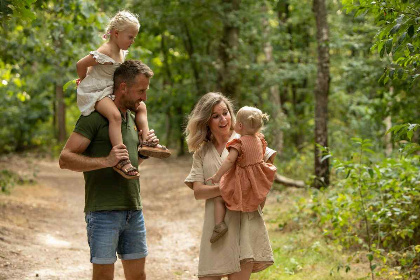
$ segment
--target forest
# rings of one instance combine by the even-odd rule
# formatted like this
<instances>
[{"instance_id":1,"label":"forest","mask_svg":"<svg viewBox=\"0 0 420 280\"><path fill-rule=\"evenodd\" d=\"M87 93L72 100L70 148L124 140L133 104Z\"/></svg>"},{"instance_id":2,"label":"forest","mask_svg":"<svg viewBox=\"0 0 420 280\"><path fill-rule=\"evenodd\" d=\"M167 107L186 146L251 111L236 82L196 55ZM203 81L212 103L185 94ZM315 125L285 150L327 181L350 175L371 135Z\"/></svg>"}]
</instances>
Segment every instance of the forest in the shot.
<instances>
[{"instance_id":1,"label":"forest","mask_svg":"<svg viewBox=\"0 0 420 280\"><path fill-rule=\"evenodd\" d=\"M263 131L270 147L278 151L275 163L279 172L273 189L282 196L299 191L285 215L269 216L279 231L294 222L296 230L311 230L350 256L347 261L334 268L334 272L351 271L357 262L366 263L367 269L363 279L420 279L420 110L420 0L172 0L112 1L56 0L7 0L0 3L0 154L18 154L28 151L35 151L57 157L80 115L76 102L76 62L103 43L103 35L109 19L120 10L126 9L137 15L141 24L140 31L126 58L144 61L154 72L148 93L149 126L155 130L161 142L179 157L189 157L184 132L187 117L202 94L213 91L221 92L233 99L236 109L246 105L257 107L271 116ZM3 169L0 174L1 195L8 192L12 174ZM280 263L260 279L278 279L276 269L285 271ZM290 275L299 275L299 264L285 270Z\"/></svg>"}]
</instances>

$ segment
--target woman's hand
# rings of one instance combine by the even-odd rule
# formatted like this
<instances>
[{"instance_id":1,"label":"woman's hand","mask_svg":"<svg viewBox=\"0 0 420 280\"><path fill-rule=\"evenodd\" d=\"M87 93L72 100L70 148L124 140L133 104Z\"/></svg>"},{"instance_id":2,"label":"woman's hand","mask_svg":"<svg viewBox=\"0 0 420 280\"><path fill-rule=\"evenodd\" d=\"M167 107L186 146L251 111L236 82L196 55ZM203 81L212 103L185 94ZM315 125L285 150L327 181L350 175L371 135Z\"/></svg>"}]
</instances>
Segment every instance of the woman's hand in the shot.
<instances>
[{"instance_id":1,"label":"woman's hand","mask_svg":"<svg viewBox=\"0 0 420 280\"><path fill-rule=\"evenodd\" d=\"M221 178L216 174L212 176L206 180L206 183L210 181L212 181L213 184L219 183Z\"/></svg>"}]
</instances>

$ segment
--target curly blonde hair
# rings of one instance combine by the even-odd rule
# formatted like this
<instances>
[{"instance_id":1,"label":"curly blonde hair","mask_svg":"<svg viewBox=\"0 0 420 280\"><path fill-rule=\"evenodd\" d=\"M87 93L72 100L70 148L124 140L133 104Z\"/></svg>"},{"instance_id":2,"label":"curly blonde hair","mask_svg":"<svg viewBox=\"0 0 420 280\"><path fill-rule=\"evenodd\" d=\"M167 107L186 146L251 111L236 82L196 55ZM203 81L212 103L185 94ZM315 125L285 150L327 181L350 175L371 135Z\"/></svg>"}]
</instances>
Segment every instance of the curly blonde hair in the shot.
<instances>
[{"instance_id":1,"label":"curly blonde hair","mask_svg":"<svg viewBox=\"0 0 420 280\"><path fill-rule=\"evenodd\" d=\"M269 117L267 114L263 113L260 109L253 107L248 106L244 106L238 111L236 117L237 121L243 124L246 133L253 134L258 133L261 129L264 124L264 121L268 121Z\"/></svg>"},{"instance_id":2,"label":"curly blonde hair","mask_svg":"<svg viewBox=\"0 0 420 280\"><path fill-rule=\"evenodd\" d=\"M125 30L128 26L135 26L139 29L140 28L140 24L137 16L128 11L124 10L123 11L119 11L110 21L106 29L106 32L103 37L108 38L112 30L121 31Z\"/></svg>"},{"instance_id":3,"label":"curly blonde hair","mask_svg":"<svg viewBox=\"0 0 420 280\"><path fill-rule=\"evenodd\" d=\"M225 96L219 92L209 92L201 97L188 117L188 122L185 130L186 140L188 147L189 152L194 152L199 149L203 142L211 140L211 134L210 130L208 126L209 121L213 112L213 108L219 103L224 102L226 105L231 116L232 120L230 129L233 130L235 119L232 102Z\"/></svg>"}]
</instances>

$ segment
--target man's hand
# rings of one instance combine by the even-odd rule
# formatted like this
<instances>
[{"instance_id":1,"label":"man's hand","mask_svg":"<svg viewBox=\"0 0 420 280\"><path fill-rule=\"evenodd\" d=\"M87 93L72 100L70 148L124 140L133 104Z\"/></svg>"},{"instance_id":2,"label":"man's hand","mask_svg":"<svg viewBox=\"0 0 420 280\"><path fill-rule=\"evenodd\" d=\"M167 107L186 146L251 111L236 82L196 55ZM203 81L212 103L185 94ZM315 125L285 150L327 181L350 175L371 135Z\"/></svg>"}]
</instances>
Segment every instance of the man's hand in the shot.
<instances>
[{"instance_id":1,"label":"man's hand","mask_svg":"<svg viewBox=\"0 0 420 280\"><path fill-rule=\"evenodd\" d=\"M129 154L127 149L125 145L124 144L120 144L115 146L114 146L107 157L106 156L107 165L110 167L117 165L118 162L124 159L128 159L129 158Z\"/></svg>"}]
</instances>

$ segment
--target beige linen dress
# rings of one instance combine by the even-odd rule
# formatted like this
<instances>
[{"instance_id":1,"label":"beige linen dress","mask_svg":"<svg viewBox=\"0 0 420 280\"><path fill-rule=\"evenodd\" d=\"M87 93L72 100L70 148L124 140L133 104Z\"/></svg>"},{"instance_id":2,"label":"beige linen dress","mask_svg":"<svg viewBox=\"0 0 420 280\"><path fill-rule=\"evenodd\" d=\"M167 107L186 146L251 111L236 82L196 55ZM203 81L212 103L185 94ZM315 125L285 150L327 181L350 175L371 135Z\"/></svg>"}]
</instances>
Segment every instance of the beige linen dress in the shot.
<instances>
[{"instance_id":1,"label":"beige linen dress","mask_svg":"<svg viewBox=\"0 0 420 280\"><path fill-rule=\"evenodd\" d=\"M221 276L239 272L241 263L249 262L250 261L254 263L253 272L261 271L274 263L272 250L270 244L267 230L262 215L261 208L253 212L240 212L227 210L225 221L229 229L227 233L215 243L210 243L210 238L215 224L214 219L214 198L205 200L205 213L200 248L198 272L198 277L211 276ZM223 150L222 155L219 155L214 145L210 142L205 142L193 156L193 164L190 173L184 182L192 189L193 182L198 182L205 183L205 180L215 174L228 154L227 148ZM267 148L264 158L266 160L274 154L274 150ZM234 132L229 140L240 137Z\"/></svg>"},{"instance_id":2,"label":"beige linen dress","mask_svg":"<svg viewBox=\"0 0 420 280\"><path fill-rule=\"evenodd\" d=\"M95 109L96 103L105 97L108 97L114 100L113 91L113 75L116 69L121 63L116 62L110 57L97 51L91 51L90 53L99 64L89 67L87 75L80 83L77 88L77 104L83 116L89 116ZM123 53L124 59L129 51L124 50Z\"/></svg>"}]
</instances>

